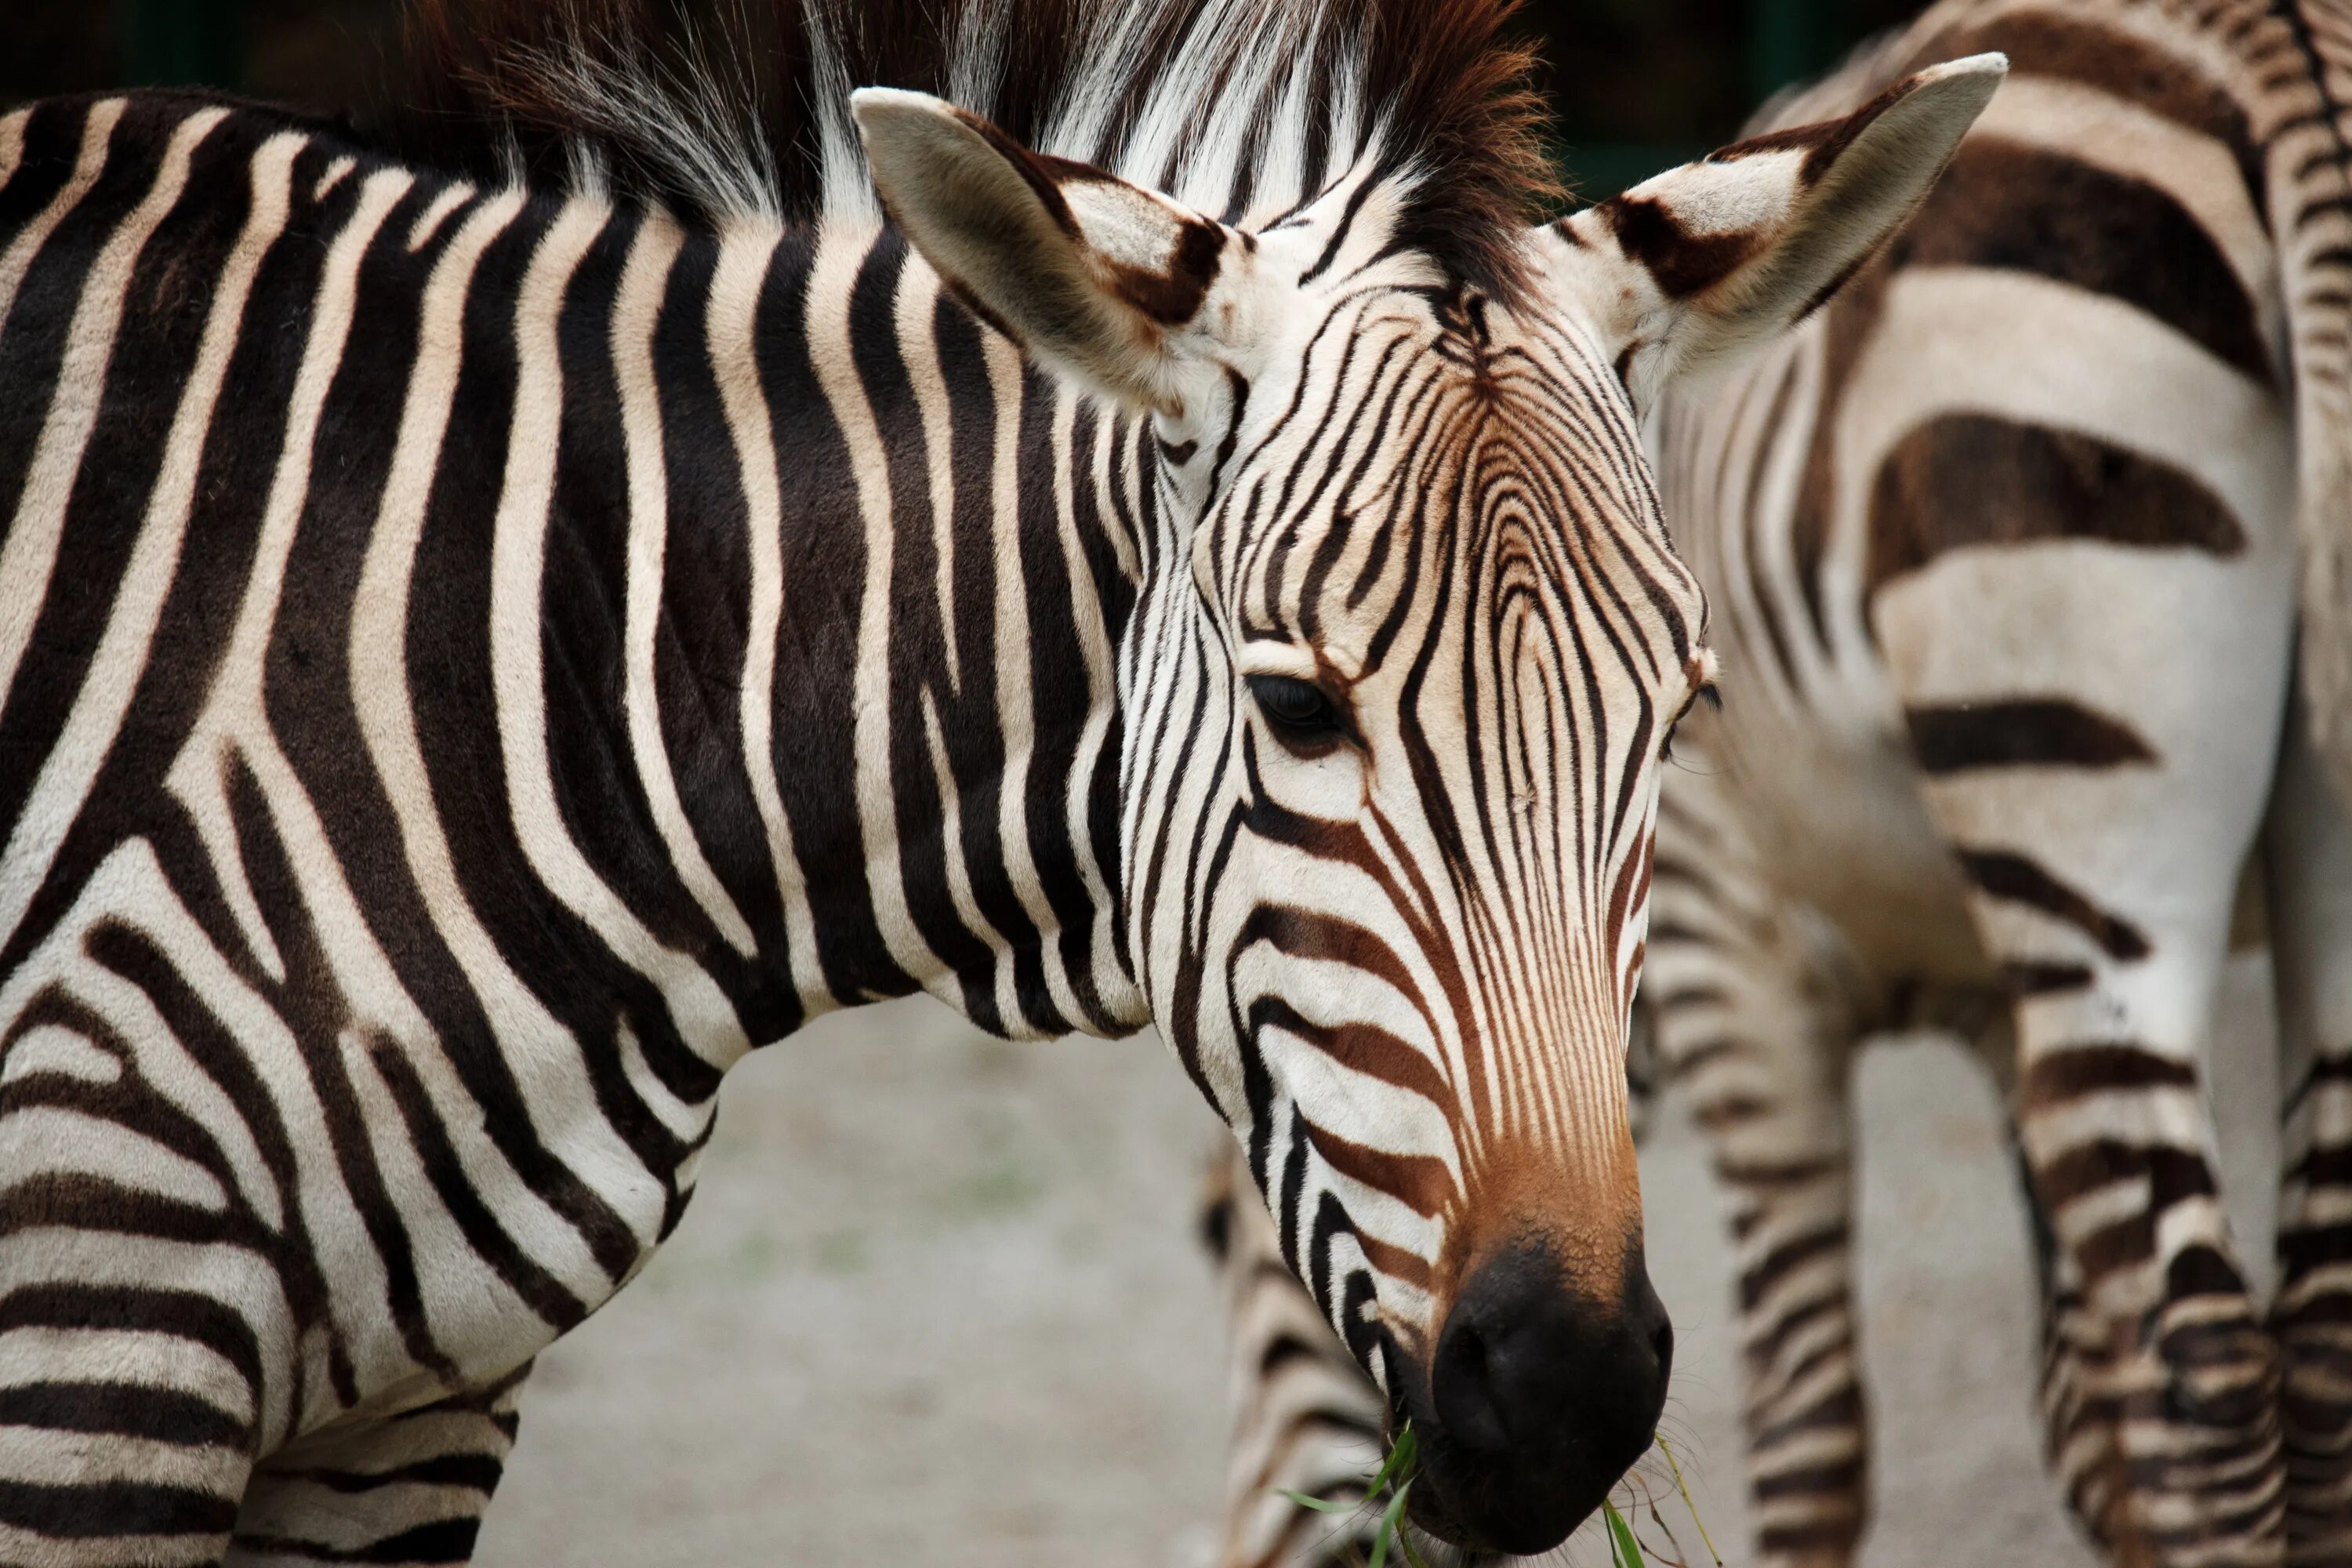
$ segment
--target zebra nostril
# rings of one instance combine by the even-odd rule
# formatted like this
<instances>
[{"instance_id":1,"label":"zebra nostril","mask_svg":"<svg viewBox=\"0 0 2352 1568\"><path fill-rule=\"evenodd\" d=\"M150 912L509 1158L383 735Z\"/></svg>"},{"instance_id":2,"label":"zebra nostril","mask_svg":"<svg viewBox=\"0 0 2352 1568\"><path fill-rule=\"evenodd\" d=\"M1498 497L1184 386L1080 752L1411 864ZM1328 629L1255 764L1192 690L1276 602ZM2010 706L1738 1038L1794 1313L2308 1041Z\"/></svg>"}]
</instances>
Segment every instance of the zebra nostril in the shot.
<instances>
[{"instance_id":1,"label":"zebra nostril","mask_svg":"<svg viewBox=\"0 0 2352 1568\"><path fill-rule=\"evenodd\" d=\"M1456 1321L1444 1336L1432 1374L1432 1397L1440 1421L1456 1443L1475 1450L1497 1454L1508 1446L1509 1437L1497 1400L1486 1337L1476 1324Z\"/></svg>"}]
</instances>

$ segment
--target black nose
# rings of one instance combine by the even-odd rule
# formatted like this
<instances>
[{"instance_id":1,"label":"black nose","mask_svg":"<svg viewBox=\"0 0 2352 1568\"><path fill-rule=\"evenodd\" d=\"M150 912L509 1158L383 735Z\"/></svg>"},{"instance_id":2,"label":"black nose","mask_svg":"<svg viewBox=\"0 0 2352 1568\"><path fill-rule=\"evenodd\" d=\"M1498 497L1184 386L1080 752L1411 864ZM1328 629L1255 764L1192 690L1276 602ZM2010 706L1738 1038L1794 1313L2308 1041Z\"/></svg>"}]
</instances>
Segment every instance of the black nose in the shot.
<instances>
[{"instance_id":1,"label":"black nose","mask_svg":"<svg viewBox=\"0 0 2352 1568\"><path fill-rule=\"evenodd\" d=\"M1432 1364L1430 1388L1438 1440L1431 1446L1433 1473L1454 1521L1491 1548L1525 1555L1549 1551L1590 1513L1652 1442L1671 1369L1673 1335L1665 1312L1646 1276L1639 1247L1631 1249L1614 1299L1601 1300L1579 1289L1549 1249L1531 1244L1503 1252L1480 1268L1457 1297Z\"/></svg>"}]
</instances>

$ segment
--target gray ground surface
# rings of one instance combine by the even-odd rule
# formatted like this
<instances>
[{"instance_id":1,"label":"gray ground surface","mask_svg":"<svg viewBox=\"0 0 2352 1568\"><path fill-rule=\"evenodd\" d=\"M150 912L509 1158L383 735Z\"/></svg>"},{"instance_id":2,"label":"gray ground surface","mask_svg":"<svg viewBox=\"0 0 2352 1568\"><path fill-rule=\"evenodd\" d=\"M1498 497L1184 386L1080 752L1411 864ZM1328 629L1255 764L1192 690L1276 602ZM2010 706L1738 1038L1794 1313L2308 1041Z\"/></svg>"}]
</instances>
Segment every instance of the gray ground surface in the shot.
<instances>
[{"instance_id":1,"label":"gray ground surface","mask_svg":"<svg viewBox=\"0 0 2352 1568\"><path fill-rule=\"evenodd\" d=\"M730 1081L698 1195L671 1245L614 1304L543 1357L525 1402L522 1440L483 1538L485 1568L548 1564L1188 1568L1201 1560L1216 1500L1223 1394L1218 1310L1190 1226L1211 1121L1170 1058L1152 1040L1016 1047L987 1039L919 999L835 1019L745 1065ZM1864 1067L1865 1342L1873 1375L1880 1488L1871 1568L2004 1563L2089 1563L2041 1478L2030 1399L2034 1331L2027 1247L1990 1091L1955 1048L1925 1041L1881 1047ZM1716 1542L1733 1563L1745 1559L1727 1266L1714 1195L1692 1128L1669 1110L1643 1153L1652 1269L1679 1326L1678 1370L1668 1419ZM2269 1146L2261 1128L2273 1094L2254 965L2239 964L2225 1010L2221 1099L2242 1235L2267 1235ZM1607 1563L1605 1548L1582 1539L1566 1555L1576 1565Z\"/></svg>"}]
</instances>

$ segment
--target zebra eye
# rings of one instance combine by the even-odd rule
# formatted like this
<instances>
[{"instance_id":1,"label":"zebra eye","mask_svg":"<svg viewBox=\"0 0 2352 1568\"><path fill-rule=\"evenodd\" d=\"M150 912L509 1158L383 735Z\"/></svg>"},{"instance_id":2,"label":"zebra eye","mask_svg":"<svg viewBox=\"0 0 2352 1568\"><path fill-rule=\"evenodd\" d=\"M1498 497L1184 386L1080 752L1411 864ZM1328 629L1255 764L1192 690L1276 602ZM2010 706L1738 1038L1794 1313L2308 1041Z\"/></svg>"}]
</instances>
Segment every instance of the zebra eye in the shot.
<instances>
[{"instance_id":1,"label":"zebra eye","mask_svg":"<svg viewBox=\"0 0 2352 1568\"><path fill-rule=\"evenodd\" d=\"M1316 684L1294 678L1276 676L1251 676L1246 679L1254 699L1270 721L1279 729L1300 738L1314 739L1340 732L1340 718L1325 693Z\"/></svg>"}]
</instances>

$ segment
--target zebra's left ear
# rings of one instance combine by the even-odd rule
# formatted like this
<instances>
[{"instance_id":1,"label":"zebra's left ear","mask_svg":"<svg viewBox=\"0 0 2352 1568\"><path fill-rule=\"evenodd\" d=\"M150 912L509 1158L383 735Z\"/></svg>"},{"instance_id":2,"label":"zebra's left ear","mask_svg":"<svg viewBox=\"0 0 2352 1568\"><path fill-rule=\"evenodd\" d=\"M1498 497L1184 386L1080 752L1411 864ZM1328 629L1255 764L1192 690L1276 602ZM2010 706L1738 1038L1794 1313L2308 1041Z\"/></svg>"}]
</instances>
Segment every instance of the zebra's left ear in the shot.
<instances>
[{"instance_id":1,"label":"zebra's left ear","mask_svg":"<svg viewBox=\"0 0 2352 1568\"><path fill-rule=\"evenodd\" d=\"M1226 261L1232 231L1161 196L1094 167L1032 152L986 120L925 94L868 88L852 94L852 107L877 186L894 222L957 296L1050 366L1137 409L1181 417L1195 387L1218 379L1208 363L1215 345L1211 295Z\"/></svg>"},{"instance_id":2,"label":"zebra's left ear","mask_svg":"<svg viewBox=\"0 0 2352 1568\"><path fill-rule=\"evenodd\" d=\"M1792 326L1832 296L1914 214L2007 72L2006 57L1988 53L1943 64L1906 78L1845 118L1765 134L1665 173L1559 223L1555 273L1595 324L1638 408L1646 410L1674 380L1727 360Z\"/></svg>"}]
</instances>

